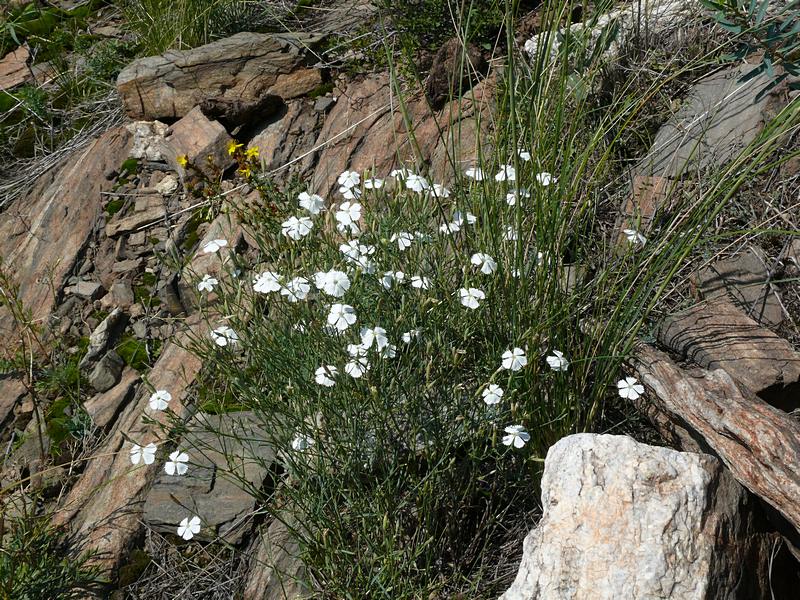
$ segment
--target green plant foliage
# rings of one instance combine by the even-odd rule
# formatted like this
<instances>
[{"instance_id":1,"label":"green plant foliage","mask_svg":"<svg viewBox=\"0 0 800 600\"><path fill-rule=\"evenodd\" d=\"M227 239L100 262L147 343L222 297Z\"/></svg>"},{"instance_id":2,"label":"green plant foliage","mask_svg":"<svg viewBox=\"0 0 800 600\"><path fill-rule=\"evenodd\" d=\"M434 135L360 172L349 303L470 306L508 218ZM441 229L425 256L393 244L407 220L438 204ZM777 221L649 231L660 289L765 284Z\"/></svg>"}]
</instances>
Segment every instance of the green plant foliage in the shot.
<instances>
[{"instance_id":1,"label":"green plant foliage","mask_svg":"<svg viewBox=\"0 0 800 600\"><path fill-rule=\"evenodd\" d=\"M796 0L784 3L774 3L769 0L701 0L704 6L712 11L718 25L735 36L737 47L734 52L726 56L727 60L738 62L754 52L761 50L763 54L760 63L741 77L739 82L745 82L765 72L772 81L759 91L758 99L769 92L791 75L796 77L800 76L800 3ZM792 82L789 87L800 90L800 83ZM780 66L784 72L775 71Z\"/></svg>"},{"instance_id":2,"label":"green plant foliage","mask_svg":"<svg viewBox=\"0 0 800 600\"><path fill-rule=\"evenodd\" d=\"M79 598L92 597L102 589L104 584L98 568L89 565L92 555L85 552L75 557L67 554L65 539L62 532L50 526L48 515L38 516L30 515L16 518L4 518L5 533L0 551L0 600L75 600Z\"/></svg>"}]
</instances>

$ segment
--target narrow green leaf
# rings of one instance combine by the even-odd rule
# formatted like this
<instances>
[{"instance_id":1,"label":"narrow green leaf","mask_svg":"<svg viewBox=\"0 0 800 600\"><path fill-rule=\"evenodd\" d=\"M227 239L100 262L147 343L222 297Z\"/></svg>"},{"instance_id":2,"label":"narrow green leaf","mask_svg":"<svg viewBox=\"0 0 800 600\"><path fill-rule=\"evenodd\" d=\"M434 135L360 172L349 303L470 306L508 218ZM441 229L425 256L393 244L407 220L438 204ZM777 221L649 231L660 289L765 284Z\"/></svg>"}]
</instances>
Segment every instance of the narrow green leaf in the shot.
<instances>
[{"instance_id":1,"label":"narrow green leaf","mask_svg":"<svg viewBox=\"0 0 800 600\"><path fill-rule=\"evenodd\" d=\"M763 0L759 8L759 12L756 16L755 21L756 26L758 26L762 23L768 7L770 0Z\"/></svg>"},{"instance_id":2,"label":"narrow green leaf","mask_svg":"<svg viewBox=\"0 0 800 600\"><path fill-rule=\"evenodd\" d=\"M788 73L783 73L778 77L766 86L757 94L755 98L755 102L759 101L768 93L784 80L788 75Z\"/></svg>"}]
</instances>

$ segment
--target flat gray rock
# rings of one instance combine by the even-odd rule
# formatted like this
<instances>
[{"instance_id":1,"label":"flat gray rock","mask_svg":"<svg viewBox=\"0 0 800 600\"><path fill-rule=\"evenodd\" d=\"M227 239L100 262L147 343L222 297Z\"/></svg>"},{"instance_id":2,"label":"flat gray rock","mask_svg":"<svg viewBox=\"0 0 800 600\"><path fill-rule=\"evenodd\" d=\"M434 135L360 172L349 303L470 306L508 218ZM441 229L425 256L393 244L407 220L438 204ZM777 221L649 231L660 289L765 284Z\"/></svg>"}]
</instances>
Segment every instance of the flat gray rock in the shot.
<instances>
[{"instance_id":1,"label":"flat gray rock","mask_svg":"<svg viewBox=\"0 0 800 600\"><path fill-rule=\"evenodd\" d=\"M772 80L764 73L740 84L739 79L757 65L743 64L710 75L699 81L692 89L676 114L660 128L649 153L634 170L639 175L673 177L722 166L754 140L761 132L776 106L775 97L770 93L756 101L756 96Z\"/></svg>"},{"instance_id":2,"label":"flat gray rock","mask_svg":"<svg viewBox=\"0 0 800 600\"><path fill-rule=\"evenodd\" d=\"M268 436L249 411L218 415L197 414L187 424L189 431L181 441L178 448L189 455L189 471L183 476L165 474L162 468L147 497L144 508L144 521L152 528L163 533L175 533L181 520L196 515L200 517L203 524L197 539L211 541L218 535L233 544L240 542L250 522L247 517L255 507L255 498L243 488L260 489L268 475L269 468L276 457L272 447L264 441Z\"/></svg>"}]
</instances>

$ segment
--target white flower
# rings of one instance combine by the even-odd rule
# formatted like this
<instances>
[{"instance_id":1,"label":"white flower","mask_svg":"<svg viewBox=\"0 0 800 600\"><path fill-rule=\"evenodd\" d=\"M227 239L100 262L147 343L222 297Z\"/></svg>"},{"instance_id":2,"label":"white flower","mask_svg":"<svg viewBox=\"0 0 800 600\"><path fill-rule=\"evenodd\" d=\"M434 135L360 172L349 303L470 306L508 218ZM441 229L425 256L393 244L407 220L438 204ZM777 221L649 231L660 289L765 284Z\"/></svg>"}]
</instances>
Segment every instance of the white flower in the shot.
<instances>
[{"instance_id":1,"label":"white flower","mask_svg":"<svg viewBox=\"0 0 800 600\"><path fill-rule=\"evenodd\" d=\"M362 207L360 203L354 202L352 203L348 201L341 204L335 214L339 230L343 231L348 228L356 235L358 232L358 222L361 217L361 213Z\"/></svg>"},{"instance_id":2,"label":"white flower","mask_svg":"<svg viewBox=\"0 0 800 600\"><path fill-rule=\"evenodd\" d=\"M331 296L336 297L342 297L350 287L351 283L346 273L338 270L333 269L327 272L320 272L315 275L315 284L318 289Z\"/></svg>"},{"instance_id":3,"label":"white flower","mask_svg":"<svg viewBox=\"0 0 800 600\"><path fill-rule=\"evenodd\" d=\"M356 358L346 363L344 369L347 374L356 379L361 378L366 371L370 369L369 363L367 358L361 357L360 358Z\"/></svg>"},{"instance_id":4,"label":"white flower","mask_svg":"<svg viewBox=\"0 0 800 600\"><path fill-rule=\"evenodd\" d=\"M560 371L564 372L568 370L569 365L569 361L565 358L563 353L557 350L554 350L552 355L547 356L546 360L551 369L555 371Z\"/></svg>"},{"instance_id":5,"label":"white flower","mask_svg":"<svg viewBox=\"0 0 800 600\"><path fill-rule=\"evenodd\" d=\"M424 233L419 231L415 231L413 234L415 238L416 239L422 242L428 242L432 239L430 235Z\"/></svg>"},{"instance_id":6,"label":"white flower","mask_svg":"<svg viewBox=\"0 0 800 600\"><path fill-rule=\"evenodd\" d=\"M347 188L349 187L340 187L339 192L345 200L355 200L360 198L362 194L361 189L357 187Z\"/></svg>"},{"instance_id":7,"label":"white flower","mask_svg":"<svg viewBox=\"0 0 800 600\"><path fill-rule=\"evenodd\" d=\"M399 169L395 169L390 172L389 176L393 178L405 179L408 176L409 172L407 169L403 168Z\"/></svg>"},{"instance_id":8,"label":"white flower","mask_svg":"<svg viewBox=\"0 0 800 600\"><path fill-rule=\"evenodd\" d=\"M277 273L269 271L267 271L258 275L253 281L253 290L260 293L268 293L280 291L283 286L281 283L283 276Z\"/></svg>"},{"instance_id":9,"label":"white flower","mask_svg":"<svg viewBox=\"0 0 800 600\"><path fill-rule=\"evenodd\" d=\"M367 356L368 352L368 348L362 343L357 344L347 344L347 351L349 355L355 358L363 357Z\"/></svg>"},{"instance_id":10,"label":"white flower","mask_svg":"<svg viewBox=\"0 0 800 600\"><path fill-rule=\"evenodd\" d=\"M632 229L624 229L623 231L629 243L635 245L639 245L643 246L647 243L647 238L643 235L637 231Z\"/></svg>"},{"instance_id":11,"label":"white flower","mask_svg":"<svg viewBox=\"0 0 800 600\"><path fill-rule=\"evenodd\" d=\"M485 299L485 294L482 290L475 288L461 288L459 291L461 305L474 310L478 308L481 300Z\"/></svg>"},{"instance_id":12,"label":"white flower","mask_svg":"<svg viewBox=\"0 0 800 600\"><path fill-rule=\"evenodd\" d=\"M168 404L172 398L171 394L165 390L157 390L150 396L149 401L149 405L152 410L156 410L160 411L166 409Z\"/></svg>"},{"instance_id":13,"label":"white flower","mask_svg":"<svg viewBox=\"0 0 800 600\"><path fill-rule=\"evenodd\" d=\"M293 330L297 331L300 333L306 333L307 329L307 327L306 322L302 320L292 326Z\"/></svg>"},{"instance_id":14,"label":"white flower","mask_svg":"<svg viewBox=\"0 0 800 600\"><path fill-rule=\"evenodd\" d=\"M402 334L401 337L402 341L407 344L412 342L416 338L420 337L422 330L418 328L416 328Z\"/></svg>"},{"instance_id":15,"label":"white flower","mask_svg":"<svg viewBox=\"0 0 800 600\"><path fill-rule=\"evenodd\" d=\"M451 222L451 223L440 225L440 231L445 234L450 233L456 233L460 231L461 227L459 223Z\"/></svg>"},{"instance_id":16,"label":"white flower","mask_svg":"<svg viewBox=\"0 0 800 600\"><path fill-rule=\"evenodd\" d=\"M496 181L516 181L516 172L513 166L505 164L501 166L499 172L495 176Z\"/></svg>"},{"instance_id":17,"label":"white flower","mask_svg":"<svg viewBox=\"0 0 800 600\"><path fill-rule=\"evenodd\" d=\"M474 253L470 260L473 265L479 267L481 272L488 275L494 273L497 269L497 263L491 256L485 253Z\"/></svg>"},{"instance_id":18,"label":"white flower","mask_svg":"<svg viewBox=\"0 0 800 600\"><path fill-rule=\"evenodd\" d=\"M174 475L176 474L180 476L185 474L188 470L188 456L185 452L181 452L176 450L169 455L169 461L165 463L164 468L165 472L169 475Z\"/></svg>"},{"instance_id":19,"label":"white flower","mask_svg":"<svg viewBox=\"0 0 800 600\"><path fill-rule=\"evenodd\" d=\"M282 223L282 233L286 236L297 241L309 234L313 227L313 223L309 217L297 217L293 216Z\"/></svg>"},{"instance_id":20,"label":"white flower","mask_svg":"<svg viewBox=\"0 0 800 600\"><path fill-rule=\"evenodd\" d=\"M302 434L297 434L291 443L291 446L294 451L302 452L308 449L313 446L315 442L313 438L309 436Z\"/></svg>"},{"instance_id":21,"label":"white flower","mask_svg":"<svg viewBox=\"0 0 800 600\"><path fill-rule=\"evenodd\" d=\"M177 530L178 535L183 539L187 541L192 539L195 534L199 533L201 522L199 516L193 516L191 519L185 518L181 521Z\"/></svg>"},{"instance_id":22,"label":"white flower","mask_svg":"<svg viewBox=\"0 0 800 600\"><path fill-rule=\"evenodd\" d=\"M400 283L404 280L405 276L404 272L398 271L394 272L388 271L384 273L381 279L381 285L387 289L391 289L392 285L395 283Z\"/></svg>"},{"instance_id":23,"label":"white flower","mask_svg":"<svg viewBox=\"0 0 800 600\"><path fill-rule=\"evenodd\" d=\"M431 191L432 195L438 198L446 198L450 197L450 190L444 186L440 184L433 184Z\"/></svg>"},{"instance_id":24,"label":"white flower","mask_svg":"<svg viewBox=\"0 0 800 600\"><path fill-rule=\"evenodd\" d=\"M470 168L465 171L465 175L477 181L482 181L485 177L483 172L481 168Z\"/></svg>"},{"instance_id":25,"label":"white flower","mask_svg":"<svg viewBox=\"0 0 800 600\"><path fill-rule=\"evenodd\" d=\"M213 277L208 274L205 274L200 282L198 283L197 288L199 291L212 292L214 288L219 282L216 278Z\"/></svg>"},{"instance_id":26,"label":"white flower","mask_svg":"<svg viewBox=\"0 0 800 600\"><path fill-rule=\"evenodd\" d=\"M520 348L516 347L503 353L501 365L503 369L518 371L527 365L527 358L525 352Z\"/></svg>"},{"instance_id":27,"label":"white flower","mask_svg":"<svg viewBox=\"0 0 800 600\"><path fill-rule=\"evenodd\" d=\"M338 178L337 183L341 186L347 188L352 188L358 186L360 182L360 176L358 172L352 171L343 171Z\"/></svg>"},{"instance_id":28,"label":"white flower","mask_svg":"<svg viewBox=\"0 0 800 600\"><path fill-rule=\"evenodd\" d=\"M523 189L519 190L512 190L508 193L506 197L506 201L509 206L514 206L516 203L518 198L530 198L530 193L526 190Z\"/></svg>"},{"instance_id":29,"label":"white flower","mask_svg":"<svg viewBox=\"0 0 800 600\"><path fill-rule=\"evenodd\" d=\"M394 234L390 237L390 242L397 242L400 251L403 251L409 247L413 241L414 237L411 233L405 232L401 232Z\"/></svg>"},{"instance_id":30,"label":"white flower","mask_svg":"<svg viewBox=\"0 0 800 600\"><path fill-rule=\"evenodd\" d=\"M416 192L422 192L430 188L429 182L423 177L419 175L413 173L408 175L405 179L405 184L406 188Z\"/></svg>"},{"instance_id":31,"label":"white flower","mask_svg":"<svg viewBox=\"0 0 800 600\"><path fill-rule=\"evenodd\" d=\"M514 226L510 225L506 227L504 235L504 239L507 241L516 241L518 238L518 232Z\"/></svg>"},{"instance_id":32,"label":"white flower","mask_svg":"<svg viewBox=\"0 0 800 600\"><path fill-rule=\"evenodd\" d=\"M504 394L504 390L499 386L495 384L490 384L483 390L482 395L484 402L488 405L495 405L501 402L501 400Z\"/></svg>"},{"instance_id":33,"label":"white flower","mask_svg":"<svg viewBox=\"0 0 800 600\"><path fill-rule=\"evenodd\" d=\"M460 211L456 211L453 215L453 222L458 224L459 226L464 224L465 220L468 225L474 225L477 221L477 217L471 213L467 211L464 215Z\"/></svg>"},{"instance_id":34,"label":"white flower","mask_svg":"<svg viewBox=\"0 0 800 600\"><path fill-rule=\"evenodd\" d=\"M522 425L513 425L505 428L504 431L508 434L502 437L502 443L507 446L513 446L518 449L523 447L530 439L530 435Z\"/></svg>"},{"instance_id":35,"label":"white flower","mask_svg":"<svg viewBox=\"0 0 800 600\"><path fill-rule=\"evenodd\" d=\"M155 459L155 454L157 447L155 443L150 443L143 447L136 444L133 445L130 451L130 459L132 464L137 465L141 460L145 465L149 465L153 463Z\"/></svg>"},{"instance_id":36,"label":"white flower","mask_svg":"<svg viewBox=\"0 0 800 600\"><path fill-rule=\"evenodd\" d=\"M625 399L636 400L644 393L644 386L638 382L637 378L631 377L626 377L626 378L617 382L619 396Z\"/></svg>"},{"instance_id":37,"label":"white flower","mask_svg":"<svg viewBox=\"0 0 800 600\"><path fill-rule=\"evenodd\" d=\"M338 373L338 369L334 366L328 365L317 368L315 372L315 382L320 385L327 387L332 387L335 383L335 378Z\"/></svg>"},{"instance_id":38,"label":"white flower","mask_svg":"<svg viewBox=\"0 0 800 600\"><path fill-rule=\"evenodd\" d=\"M324 208L324 199L320 196L316 194L310 194L304 191L298 195L299 205L302 208L306 210L313 215L318 215Z\"/></svg>"},{"instance_id":39,"label":"white flower","mask_svg":"<svg viewBox=\"0 0 800 600\"><path fill-rule=\"evenodd\" d=\"M430 286L430 279L426 277L416 275L411 277L411 284L413 288L419 289L423 289L427 290Z\"/></svg>"},{"instance_id":40,"label":"white flower","mask_svg":"<svg viewBox=\"0 0 800 600\"><path fill-rule=\"evenodd\" d=\"M395 357L397 352L397 347L393 344L388 344L383 348L378 351L379 356L382 358L388 358L390 359Z\"/></svg>"},{"instance_id":41,"label":"white flower","mask_svg":"<svg viewBox=\"0 0 800 600\"><path fill-rule=\"evenodd\" d=\"M210 334L213 340L218 346L223 347L230 345L236 345L239 339L238 335L234 330L227 326L221 326L213 330L212 330Z\"/></svg>"},{"instance_id":42,"label":"white flower","mask_svg":"<svg viewBox=\"0 0 800 600\"><path fill-rule=\"evenodd\" d=\"M202 249L204 253L213 253L217 252L223 248L228 246L227 240L223 239L216 239L211 241L204 245Z\"/></svg>"},{"instance_id":43,"label":"white flower","mask_svg":"<svg viewBox=\"0 0 800 600\"><path fill-rule=\"evenodd\" d=\"M361 329L360 334L363 346L368 349L375 343L378 352L388 346L388 339L386 330L381 327L367 328L365 327Z\"/></svg>"},{"instance_id":44,"label":"white flower","mask_svg":"<svg viewBox=\"0 0 800 600\"><path fill-rule=\"evenodd\" d=\"M347 261L352 263L365 272L369 273L373 273L375 269L375 265L368 257L374 254L376 250L375 246L362 244L356 239L340 245L339 249L344 254Z\"/></svg>"},{"instance_id":45,"label":"white flower","mask_svg":"<svg viewBox=\"0 0 800 600\"><path fill-rule=\"evenodd\" d=\"M379 189L383 187L384 183L384 179L374 178L364 180L364 189Z\"/></svg>"},{"instance_id":46,"label":"white flower","mask_svg":"<svg viewBox=\"0 0 800 600\"><path fill-rule=\"evenodd\" d=\"M348 327L356 322L357 318L354 308L352 306L344 304L337 303L332 305L327 319L327 323L332 326L338 331L345 331Z\"/></svg>"},{"instance_id":47,"label":"white flower","mask_svg":"<svg viewBox=\"0 0 800 600\"><path fill-rule=\"evenodd\" d=\"M519 149L518 151L518 155L523 161L527 162L531 160L531 155L529 151L523 149Z\"/></svg>"},{"instance_id":48,"label":"white flower","mask_svg":"<svg viewBox=\"0 0 800 600\"><path fill-rule=\"evenodd\" d=\"M538 173L535 177L536 181L541 185L545 187L549 186L552 183L556 183L557 179L547 172Z\"/></svg>"},{"instance_id":49,"label":"white flower","mask_svg":"<svg viewBox=\"0 0 800 600\"><path fill-rule=\"evenodd\" d=\"M286 286L281 288L281 295L286 296L289 302L295 303L306 298L310 290L310 283L305 277L296 277L287 282Z\"/></svg>"}]
</instances>

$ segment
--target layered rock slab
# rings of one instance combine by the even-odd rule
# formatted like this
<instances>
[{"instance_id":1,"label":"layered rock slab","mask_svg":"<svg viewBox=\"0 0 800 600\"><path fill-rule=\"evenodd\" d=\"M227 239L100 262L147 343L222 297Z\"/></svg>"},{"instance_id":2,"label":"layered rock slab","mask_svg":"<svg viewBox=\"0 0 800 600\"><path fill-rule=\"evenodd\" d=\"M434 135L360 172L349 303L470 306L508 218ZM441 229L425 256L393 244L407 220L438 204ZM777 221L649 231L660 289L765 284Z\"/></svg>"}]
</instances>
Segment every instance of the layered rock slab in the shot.
<instances>
[{"instance_id":1,"label":"layered rock slab","mask_svg":"<svg viewBox=\"0 0 800 600\"><path fill-rule=\"evenodd\" d=\"M800 407L800 356L787 341L759 325L724 297L716 297L665 319L657 334L660 342L702 367L710 370L722 369L764 400L785 410L791 410Z\"/></svg>"},{"instance_id":2,"label":"layered rock slab","mask_svg":"<svg viewBox=\"0 0 800 600\"><path fill-rule=\"evenodd\" d=\"M119 168L128 155L130 135L125 129L117 128L107 132L86 147L69 156L60 168L56 168L43 175L30 192L16 201L8 208L0 225L0 253L4 267L11 270L19 287L18 297L35 321L41 322L51 313L58 296L88 241L101 210L101 192L110 190L113 184L104 177L105 172ZM12 339L17 326L6 308L0 307L0 339ZM8 350L15 350L14 345L9 343Z\"/></svg>"},{"instance_id":3,"label":"layered rock slab","mask_svg":"<svg viewBox=\"0 0 800 600\"><path fill-rule=\"evenodd\" d=\"M541 522L525 539L521 565L515 581L500 600L575 600L662 599L723 600L763 598L769 591L757 588L761 579L742 577L742 568L758 569L759 548L747 518L748 496L717 459L707 455L687 453L641 444L626 436L579 434L562 439L548 450L542 482L542 503L544 512Z\"/></svg>"},{"instance_id":4,"label":"layered rock slab","mask_svg":"<svg viewBox=\"0 0 800 600\"><path fill-rule=\"evenodd\" d=\"M160 472L147 497L144 507L144 521L154 530L166 533L174 533L179 522L191 512L202 517L204 526L196 537L208 541L214 540L218 535L230 543L240 543L256 502L253 491L260 490L269 473L275 454L271 446L264 441L269 437L250 411L220 415L197 414L187 424L187 430L178 447L190 456L189 469L183 477Z\"/></svg>"},{"instance_id":5,"label":"layered rock slab","mask_svg":"<svg viewBox=\"0 0 800 600\"><path fill-rule=\"evenodd\" d=\"M261 103L265 97L273 96L284 100L307 93L319 84L319 77L299 77L296 70L304 64L304 50L309 40L294 36L273 34L241 33L188 51L169 51L161 55L136 60L119 73L117 87L128 116L137 120L174 119L182 117L205 101L213 101L217 104L227 102L243 105Z\"/></svg>"}]
</instances>

